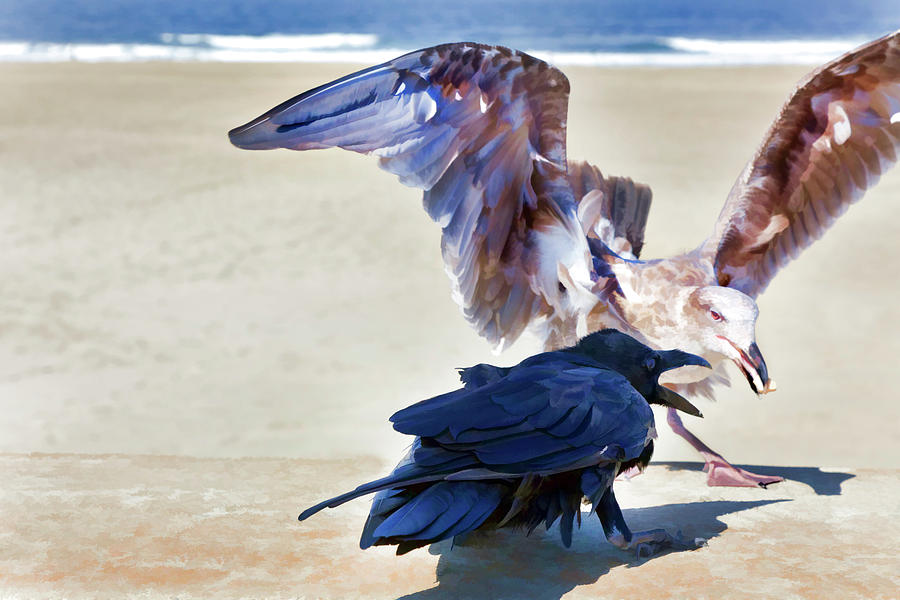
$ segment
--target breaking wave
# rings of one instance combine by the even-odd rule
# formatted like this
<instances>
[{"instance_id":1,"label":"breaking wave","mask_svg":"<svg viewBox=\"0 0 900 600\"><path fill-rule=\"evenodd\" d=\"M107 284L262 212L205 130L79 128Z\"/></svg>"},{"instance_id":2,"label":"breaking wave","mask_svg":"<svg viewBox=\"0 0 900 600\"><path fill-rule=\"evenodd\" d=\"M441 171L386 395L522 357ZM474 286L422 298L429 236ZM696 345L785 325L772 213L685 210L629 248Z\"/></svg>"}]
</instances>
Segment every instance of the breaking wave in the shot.
<instances>
[{"instance_id":1,"label":"breaking wave","mask_svg":"<svg viewBox=\"0 0 900 600\"><path fill-rule=\"evenodd\" d=\"M415 48L382 47L378 35L366 33L336 33L285 35L276 34L259 36L196 33L162 33L158 43L64 43L0 41L0 61L45 62L81 61L88 62L171 61L220 62L335 62L369 64L382 62ZM859 39L788 40L718 40L699 38L670 37L603 41L602 46L575 51L544 50L539 48L525 49L529 53L558 65L613 66L704 66L727 65L818 64L850 50L865 40Z\"/></svg>"}]
</instances>

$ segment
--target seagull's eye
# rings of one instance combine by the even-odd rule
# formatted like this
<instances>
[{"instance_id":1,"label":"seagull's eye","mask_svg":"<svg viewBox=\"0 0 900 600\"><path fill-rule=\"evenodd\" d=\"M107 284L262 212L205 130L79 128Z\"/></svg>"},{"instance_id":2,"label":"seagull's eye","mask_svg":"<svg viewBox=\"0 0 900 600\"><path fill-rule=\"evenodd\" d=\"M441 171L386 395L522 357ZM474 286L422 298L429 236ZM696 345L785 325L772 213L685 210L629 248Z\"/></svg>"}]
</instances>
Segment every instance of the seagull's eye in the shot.
<instances>
[{"instance_id":1,"label":"seagull's eye","mask_svg":"<svg viewBox=\"0 0 900 600\"><path fill-rule=\"evenodd\" d=\"M710 317L715 321L719 321L723 320L723 319L722 315L714 310L711 309L709 312Z\"/></svg>"},{"instance_id":2,"label":"seagull's eye","mask_svg":"<svg viewBox=\"0 0 900 600\"><path fill-rule=\"evenodd\" d=\"M652 357L649 357L644 363L644 367L649 371L654 371L657 363L656 359Z\"/></svg>"}]
</instances>

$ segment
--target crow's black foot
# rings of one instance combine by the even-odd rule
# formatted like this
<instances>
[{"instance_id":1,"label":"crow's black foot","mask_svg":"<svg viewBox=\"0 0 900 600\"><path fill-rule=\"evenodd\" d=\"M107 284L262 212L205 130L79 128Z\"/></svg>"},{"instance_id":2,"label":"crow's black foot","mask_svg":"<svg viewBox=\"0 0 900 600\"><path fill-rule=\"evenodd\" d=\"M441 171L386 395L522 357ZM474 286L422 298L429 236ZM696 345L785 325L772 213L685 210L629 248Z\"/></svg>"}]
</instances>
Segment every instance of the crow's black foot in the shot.
<instances>
[{"instance_id":1,"label":"crow's black foot","mask_svg":"<svg viewBox=\"0 0 900 600\"><path fill-rule=\"evenodd\" d=\"M672 550L678 551L695 550L708 544L704 538L696 538L689 540L683 537L680 531L673 535L662 529L655 529L646 531L634 532L631 541L625 549L633 549L637 560L653 556L661 552Z\"/></svg>"}]
</instances>

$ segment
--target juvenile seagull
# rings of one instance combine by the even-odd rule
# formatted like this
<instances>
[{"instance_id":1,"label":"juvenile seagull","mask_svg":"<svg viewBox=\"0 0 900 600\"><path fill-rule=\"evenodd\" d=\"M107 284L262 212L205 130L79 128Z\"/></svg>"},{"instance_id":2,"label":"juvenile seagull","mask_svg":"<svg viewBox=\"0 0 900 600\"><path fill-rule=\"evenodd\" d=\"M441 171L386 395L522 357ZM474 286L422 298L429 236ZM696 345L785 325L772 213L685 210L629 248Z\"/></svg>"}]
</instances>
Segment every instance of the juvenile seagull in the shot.
<instances>
[{"instance_id":1,"label":"juvenile seagull","mask_svg":"<svg viewBox=\"0 0 900 600\"><path fill-rule=\"evenodd\" d=\"M461 371L464 388L426 400L398 412L390 418L397 431L418 436L407 458L389 475L312 507L300 514L300 521L327 507L334 507L362 495L378 492L362 534L360 546L397 545L397 554L481 528L520 526L530 532L543 523L548 528L558 519L563 544L570 547L574 523L581 520L580 504L583 497L590 499L608 540L620 548L652 553L665 548L694 549L700 544L683 540L660 529L632 533L624 520L611 487L617 474L630 467L646 467L653 452L654 419L648 403L662 404L700 417L699 410L674 392L657 384L660 373L686 364L707 369L708 363L700 357L676 350L657 352L620 332L610 329L590 334L573 347L535 355L508 369L483 364Z\"/></svg>"},{"instance_id":2,"label":"juvenile seagull","mask_svg":"<svg viewBox=\"0 0 900 600\"><path fill-rule=\"evenodd\" d=\"M694 250L666 259L638 261L650 202L650 189L624 178L602 176L596 166L567 160L565 147L568 82L562 72L522 52L471 43L448 44L417 51L305 92L229 133L233 145L248 149L288 148L298 150L338 147L377 156L381 167L398 175L402 183L424 189L424 209L443 228L442 253L455 297L469 323L498 348L513 343L527 326L538 328L547 349L569 345L582 333L612 326L656 348L680 348L705 357L717 370L686 368L672 374L666 382L685 394L712 395L713 384L724 380L724 360L737 365L757 394L775 389L755 340L756 299L780 269L819 236L896 161L900 136L900 31L865 45L813 71L794 91L731 191L709 237ZM685 429L675 411L669 410L669 424L705 456L709 485L763 485L782 480L737 470Z\"/></svg>"}]
</instances>

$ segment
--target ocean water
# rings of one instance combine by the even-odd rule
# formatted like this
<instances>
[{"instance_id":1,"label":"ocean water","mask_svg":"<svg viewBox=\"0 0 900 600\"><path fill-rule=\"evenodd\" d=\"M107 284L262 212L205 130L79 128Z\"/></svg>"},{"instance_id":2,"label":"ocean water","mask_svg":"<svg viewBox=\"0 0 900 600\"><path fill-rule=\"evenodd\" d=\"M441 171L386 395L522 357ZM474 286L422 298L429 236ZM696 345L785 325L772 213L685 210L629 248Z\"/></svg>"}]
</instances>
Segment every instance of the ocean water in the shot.
<instances>
[{"instance_id":1,"label":"ocean water","mask_svg":"<svg viewBox=\"0 0 900 600\"><path fill-rule=\"evenodd\" d=\"M614 65L682 65L820 63L863 42L900 28L900 0L855 2L826 0L543 0L457 0L449 3L400 0L81 0L0 0L0 61L123 61L146 60L216 61L324 61L374 63L411 50L449 41L479 41L522 49L559 64Z\"/></svg>"}]
</instances>

